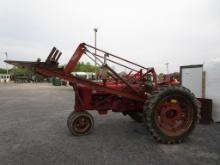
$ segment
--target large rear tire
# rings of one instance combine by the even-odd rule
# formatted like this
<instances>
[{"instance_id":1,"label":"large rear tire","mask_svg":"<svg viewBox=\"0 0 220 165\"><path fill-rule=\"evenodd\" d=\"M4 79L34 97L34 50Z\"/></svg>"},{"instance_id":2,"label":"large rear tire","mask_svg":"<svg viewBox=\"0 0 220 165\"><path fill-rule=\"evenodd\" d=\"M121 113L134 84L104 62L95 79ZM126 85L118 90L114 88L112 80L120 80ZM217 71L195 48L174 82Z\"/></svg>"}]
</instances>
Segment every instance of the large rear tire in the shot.
<instances>
[{"instance_id":1,"label":"large rear tire","mask_svg":"<svg viewBox=\"0 0 220 165\"><path fill-rule=\"evenodd\" d=\"M187 88L181 87L168 87L166 88L162 88L149 97L144 106L144 113L143 117L145 125L149 130L155 140L162 143L169 144L181 143L194 129L197 122L199 110L197 100L193 94Z\"/></svg>"}]
</instances>

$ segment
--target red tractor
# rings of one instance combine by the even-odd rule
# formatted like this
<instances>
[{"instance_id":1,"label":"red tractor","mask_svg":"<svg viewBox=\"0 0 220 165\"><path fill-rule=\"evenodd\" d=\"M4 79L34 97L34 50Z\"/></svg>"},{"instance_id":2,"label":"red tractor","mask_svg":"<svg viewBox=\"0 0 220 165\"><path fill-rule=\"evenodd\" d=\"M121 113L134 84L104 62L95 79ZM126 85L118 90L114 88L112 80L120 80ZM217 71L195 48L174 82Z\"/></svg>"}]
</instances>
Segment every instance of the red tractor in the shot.
<instances>
[{"instance_id":1,"label":"red tractor","mask_svg":"<svg viewBox=\"0 0 220 165\"><path fill-rule=\"evenodd\" d=\"M75 92L75 106L73 111L69 116L67 120L67 125L71 133L76 136L88 134L92 129L94 125L94 119L88 111L95 110L100 114L106 114L110 110L114 112L119 112L129 116L137 122L144 122L144 125L147 127L151 134L158 142L171 144L180 143L189 135L194 128L197 121L197 116L199 109L197 100L190 90L175 83L170 83L158 82L156 73L153 67L147 68L130 61L84 43L81 43L78 47L68 63L64 69L58 68L58 60L62 53L54 47L45 62L38 60L36 62L18 61L11 61L7 60L6 62L13 65L26 67L31 69L35 73L51 77L58 77L71 83ZM98 81L81 79L79 77L75 77L70 73L72 72L83 55L85 55L90 59L95 62L98 67L100 65L99 76L102 79ZM128 74L119 74L109 66L113 65L113 64L130 71Z\"/></svg>"}]
</instances>

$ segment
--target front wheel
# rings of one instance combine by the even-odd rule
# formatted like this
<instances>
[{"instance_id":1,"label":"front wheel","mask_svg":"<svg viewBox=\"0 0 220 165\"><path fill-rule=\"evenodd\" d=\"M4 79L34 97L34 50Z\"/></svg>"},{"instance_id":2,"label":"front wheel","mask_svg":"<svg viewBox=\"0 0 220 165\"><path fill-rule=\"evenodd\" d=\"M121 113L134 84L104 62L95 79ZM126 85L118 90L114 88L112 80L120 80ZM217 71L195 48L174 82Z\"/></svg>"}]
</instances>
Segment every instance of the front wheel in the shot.
<instances>
[{"instance_id":1,"label":"front wheel","mask_svg":"<svg viewBox=\"0 0 220 165\"><path fill-rule=\"evenodd\" d=\"M162 143L166 143L170 144L181 143L192 131L195 127L197 121L197 117L199 110L197 100L193 94L187 88L181 87L168 87L161 89L149 98L146 103L144 107L144 118L145 124L154 138L156 140Z\"/></svg>"},{"instance_id":2,"label":"front wheel","mask_svg":"<svg viewBox=\"0 0 220 165\"><path fill-rule=\"evenodd\" d=\"M76 136L80 136L89 134L92 129L94 125L94 120L92 116L92 115L85 111L79 112L77 112L73 111L69 116L67 120L67 125L72 135Z\"/></svg>"}]
</instances>

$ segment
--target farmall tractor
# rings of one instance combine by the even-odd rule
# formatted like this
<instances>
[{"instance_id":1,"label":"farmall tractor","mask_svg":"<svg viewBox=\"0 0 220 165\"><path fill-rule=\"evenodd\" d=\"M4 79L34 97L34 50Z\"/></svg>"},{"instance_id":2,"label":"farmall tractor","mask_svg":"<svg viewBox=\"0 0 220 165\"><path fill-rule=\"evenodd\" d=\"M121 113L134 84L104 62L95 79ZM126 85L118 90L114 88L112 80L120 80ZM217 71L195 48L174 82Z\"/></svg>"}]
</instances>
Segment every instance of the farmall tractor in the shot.
<instances>
[{"instance_id":1,"label":"farmall tractor","mask_svg":"<svg viewBox=\"0 0 220 165\"><path fill-rule=\"evenodd\" d=\"M199 109L197 100L190 90L177 84L169 83L169 81L163 82L157 81L157 76L154 68L147 68L130 61L84 43L81 43L78 47L66 66L65 68L58 68L58 60L62 54L57 48L53 48L45 62L41 62L39 58L36 62L20 61L4 61L10 64L29 68L35 73L50 77L58 77L70 82L74 88L75 94L75 104L74 109L67 119L67 125L72 135L79 136L90 133L94 125L94 120L92 116L88 111L92 111L96 110L100 114L106 114L110 110L114 112L119 112L129 116L134 120L138 122L143 122L146 127L156 141L169 144L180 143L191 133L194 128L197 121L197 116ZM93 61L100 67L98 77L102 80L89 80L81 79L72 75L71 72L72 72L83 55L84 55ZM127 74L119 74L109 66L116 65L129 71Z\"/></svg>"}]
</instances>

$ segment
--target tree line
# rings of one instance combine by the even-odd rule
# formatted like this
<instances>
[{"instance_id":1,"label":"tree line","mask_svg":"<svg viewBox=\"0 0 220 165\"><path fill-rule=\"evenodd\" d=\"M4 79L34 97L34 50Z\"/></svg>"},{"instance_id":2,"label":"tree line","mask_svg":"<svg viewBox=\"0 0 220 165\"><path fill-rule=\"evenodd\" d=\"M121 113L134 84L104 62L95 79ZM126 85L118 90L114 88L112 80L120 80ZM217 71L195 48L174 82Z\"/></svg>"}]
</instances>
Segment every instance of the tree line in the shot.
<instances>
[{"instance_id":1,"label":"tree line","mask_svg":"<svg viewBox=\"0 0 220 165\"><path fill-rule=\"evenodd\" d=\"M79 62L76 66L74 70L74 72L95 72L99 70L99 67L93 65L88 62L87 63L81 62ZM12 66L14 67L8 70L9 74L28 74L31 72L28 69L20 67L18 67ZM6 74L7 72L7 70L2 68L0 68L0 74ZM60 66L64 68L67 65L62 65L64 66Z\"/></svg>"}]
</instances>

